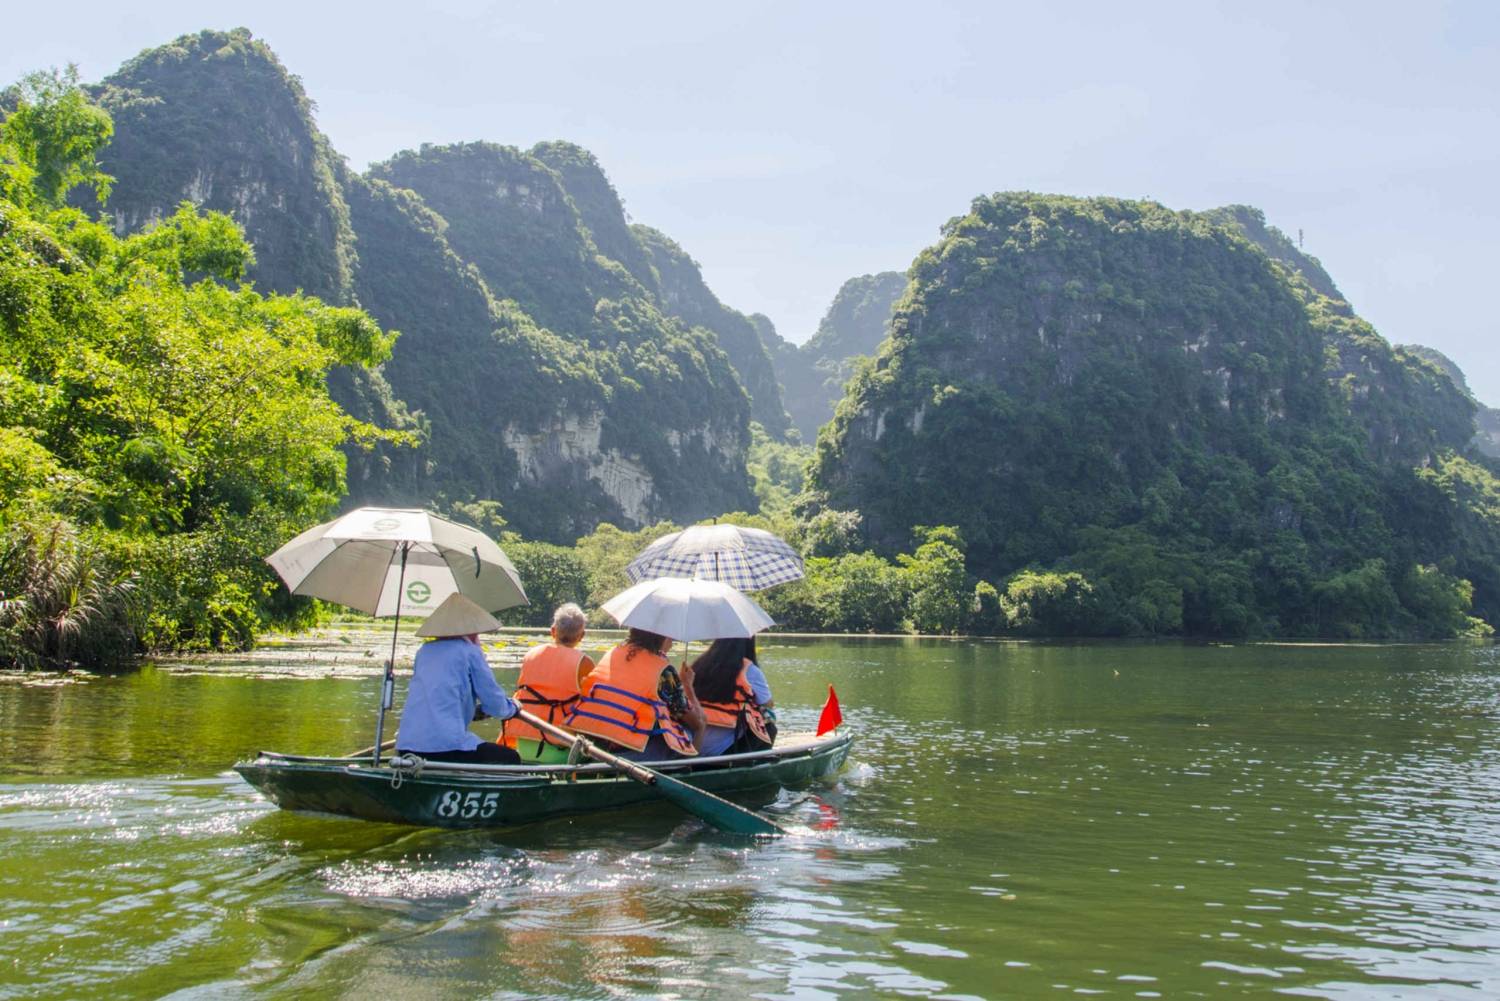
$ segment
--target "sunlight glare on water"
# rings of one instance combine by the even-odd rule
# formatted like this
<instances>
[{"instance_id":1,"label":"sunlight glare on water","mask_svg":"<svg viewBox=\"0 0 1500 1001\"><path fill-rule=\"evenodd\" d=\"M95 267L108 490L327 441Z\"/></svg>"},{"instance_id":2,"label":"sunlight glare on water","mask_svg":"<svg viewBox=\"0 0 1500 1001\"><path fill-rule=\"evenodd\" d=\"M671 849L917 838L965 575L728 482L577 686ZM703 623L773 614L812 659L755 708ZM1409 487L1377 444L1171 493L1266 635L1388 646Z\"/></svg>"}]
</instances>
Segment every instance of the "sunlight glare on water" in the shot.
<instances>
[{"instance_id":1,"label":"sunlight glare on water","mask_svg":"<svg viewBox=\"0 0 1500 1001\"><path fill-rule=\"evenodd\" d=\"M845 641L767 643L763 656L787 730L810 727L831 681L859 742L836 782L781 794L763 808L794 833L771 843L736 842L663 805L493 832L438 831L276 811L227 768L261 747L334 754L368 743L374 687L369 669L285 673L245 657L232 669L200 663L55 686L0 681L0 994L14 997L339 995L830 998L840 996L1024 997L1080 993L1114 996L1486 997L1500 994L1500 803L1500 679L1494 647L1197 647L1162 644L1040 644Z\"/></svg>"}]
</instances>

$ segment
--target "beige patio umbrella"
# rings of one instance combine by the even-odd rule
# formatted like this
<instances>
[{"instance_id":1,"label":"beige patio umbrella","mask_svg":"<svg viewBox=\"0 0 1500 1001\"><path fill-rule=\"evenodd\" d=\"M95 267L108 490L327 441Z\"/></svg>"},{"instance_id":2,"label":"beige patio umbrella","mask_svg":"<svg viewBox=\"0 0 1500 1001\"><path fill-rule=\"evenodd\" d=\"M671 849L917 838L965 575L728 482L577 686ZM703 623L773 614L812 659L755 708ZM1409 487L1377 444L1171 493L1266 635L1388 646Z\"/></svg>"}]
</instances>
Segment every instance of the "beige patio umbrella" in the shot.
<instances>
[{"instance_id":1,"label":"beige patio umbrella","mask_svg":"<svg viewBox=\"0 0 1500 1001\"><path fill-rule=\"evenodd\" d=\"M266 559L292 592L338 603L378 617L395 616L391 657L386 664L377 721L374 761L379 764L385 714L391 708L394 686L394 662L400 615L428 616L452 594L461 593L489 612L529 603L514 566L498 545L481 532L418 509L362 507L298 535Z\"/></svg>"}]
</instances>

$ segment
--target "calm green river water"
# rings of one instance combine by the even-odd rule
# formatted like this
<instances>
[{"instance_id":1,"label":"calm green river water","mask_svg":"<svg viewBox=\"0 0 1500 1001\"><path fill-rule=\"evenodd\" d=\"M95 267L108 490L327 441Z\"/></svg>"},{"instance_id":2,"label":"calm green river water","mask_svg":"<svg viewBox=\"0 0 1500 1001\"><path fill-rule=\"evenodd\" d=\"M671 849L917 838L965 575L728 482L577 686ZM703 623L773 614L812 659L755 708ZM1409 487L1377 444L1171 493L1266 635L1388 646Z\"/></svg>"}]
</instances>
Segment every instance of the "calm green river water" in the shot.
<instances>
[{"instance_id":1,"label":"calm green river water","mask_svg":"<svg viewBox=\"0 0 1500 1001\"><path fill-rule=\"evenodd\" d=\"M241 664L171 666L47 687L0 680L0 995L8 997L358 997L363 998L682 997L1159 997L1288 995L1403 998L1500 996L1500 651L1492 647L1229 647L782 640L761 647L786 729L810 726L831 681L859 738L848 768L833 785L782 795L767 809L802 832L774 843L744 845L660 806L492 833L444 832L278 812L227 769L259 748L338 754L369 743L376 684L365 663L320 665L311 678L283 672L317 649L265 650Z\"/></svg>"}]
</instances>

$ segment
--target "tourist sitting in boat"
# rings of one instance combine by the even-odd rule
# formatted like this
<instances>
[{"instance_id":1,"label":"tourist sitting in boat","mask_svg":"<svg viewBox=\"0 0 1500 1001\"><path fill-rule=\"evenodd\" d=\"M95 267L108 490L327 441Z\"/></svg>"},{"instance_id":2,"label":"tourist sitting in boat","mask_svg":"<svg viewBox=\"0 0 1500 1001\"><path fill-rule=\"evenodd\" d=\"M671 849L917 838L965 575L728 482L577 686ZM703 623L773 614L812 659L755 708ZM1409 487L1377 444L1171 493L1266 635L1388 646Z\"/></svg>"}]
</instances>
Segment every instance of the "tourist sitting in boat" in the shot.
<instances>
[{"instance_id":1,"label":"tourist sitting in boat","mask_svg":"<svg viewBox=\"0 0 1500 1001\"><path fill-rule=\"evenodd\" d=\"M444 601L416 631L419 636L435 638L418 649L395 740L398 753L418 755L426 760L486 764L516 764L521 759L515 750L482 739L468 729L475 716L476 700L481 711L502 721L514 716L518 709L499 686L485 658L477 634L499 629L499 622L471 599L456 593Z\"/></svg>"},{"instance_id":2,"label":"tourist sitting in boat","mask_svg":"<svg viewBox=\"0 0 1500 1001\"><path fill-rule=\"evenodd\" d=\"M585 635L586 615L578 605L569 602L555 610L550 631L551 642L535 646L525 654L513 699L521 708L555 725L561 725L568 711L579 700L582 680L595 668L592 660L578 648ZM514 718L503 724L502 743L517 750L524 762L566 763L569 748L520 718Z\"/></svg>"},{"instance_id":3,"label":"tourist sitting in boat","mask_svg":"<svg viewBox=\"0 0 1500 1001\"><path fill-rule=\"evenodd\" d=\"M692 664L693 686L706 720L706 730L698 745L700 754L706 756L748 752L772 747L776 735L772 694L764 673L756 662L755 639L751 638L718 638Z\"/></svg>"},{"instance_id":4,"label":"tourist sitting in boat","mask_svg":"<svg viewBox=\"0 0 1500 1001\"><path fill-rule=\"evenodd\" d=\"M608 651L581 684L581 696L564 719L568 727L619 746L622 757L645 761L695 755L706 722L692 687L692 669L685 667L680 681L666 656L673 642L667 637L632 627L625 641Z\"/></svg>"}]
</instances>

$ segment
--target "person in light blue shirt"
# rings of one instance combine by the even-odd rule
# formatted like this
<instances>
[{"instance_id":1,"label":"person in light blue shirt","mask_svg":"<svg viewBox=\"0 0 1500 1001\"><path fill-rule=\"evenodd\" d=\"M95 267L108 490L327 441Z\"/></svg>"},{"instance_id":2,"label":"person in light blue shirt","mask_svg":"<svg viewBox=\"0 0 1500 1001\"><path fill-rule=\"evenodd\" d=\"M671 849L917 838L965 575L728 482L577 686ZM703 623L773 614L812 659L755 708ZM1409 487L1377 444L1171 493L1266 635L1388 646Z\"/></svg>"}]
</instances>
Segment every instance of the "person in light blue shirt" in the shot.
<instances>
[{"instance_id":1,"label":"person in light blue shirt","mask_svg":"<svg viewBox=\"0 0 1500 1001\"><path fill-rule=\"evenodd\" d=\"M707 722L704 735L698 744L701 757L763 749L773 745L775 733L772 693L763 672L756 662L756 646L753 638L719 638L692 665L692 683Z\"/></svg>"},{"instance_id":2,"label":"person in light blue shirt","mask_svg":"<svg viewBox=\"0 0 1500 1001\"><path fill-rule=\"evenodd\" d=\"M395 740L398 752L415 754L429 760L485 764L518 764L520 759L513 749L480 738L469 730L477 705L487 714L503 721L517 714L517 707L494 680L477 635L498 628L500 623L470 599L454 593L418 629L417 635L437 637L418 649Z\"/></svg>"}]
</instances>

